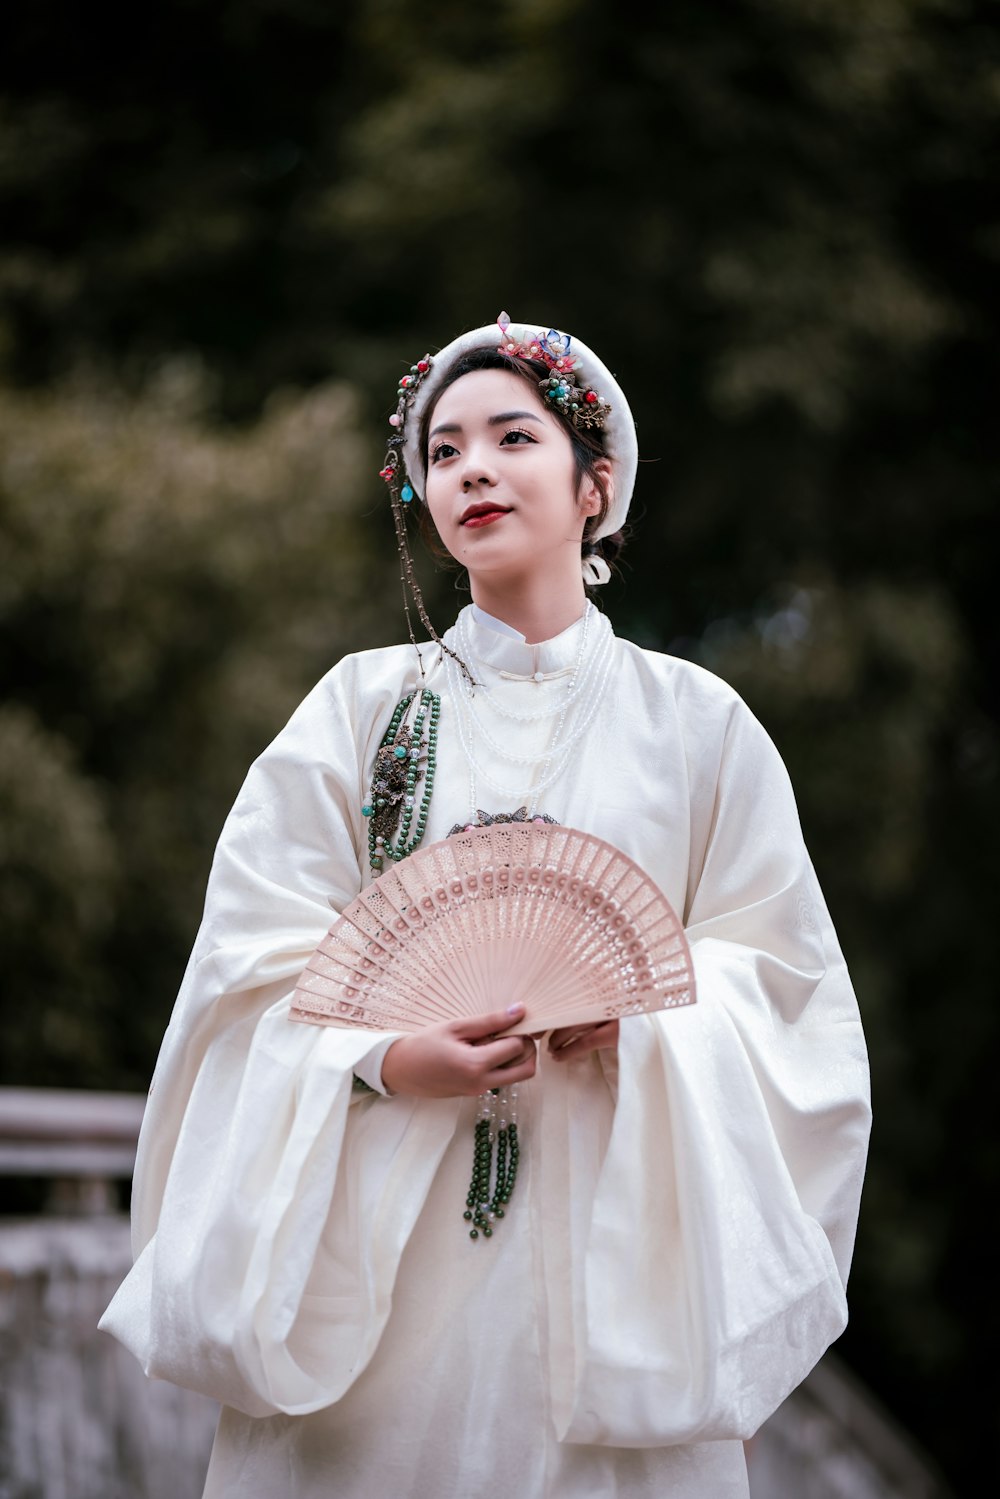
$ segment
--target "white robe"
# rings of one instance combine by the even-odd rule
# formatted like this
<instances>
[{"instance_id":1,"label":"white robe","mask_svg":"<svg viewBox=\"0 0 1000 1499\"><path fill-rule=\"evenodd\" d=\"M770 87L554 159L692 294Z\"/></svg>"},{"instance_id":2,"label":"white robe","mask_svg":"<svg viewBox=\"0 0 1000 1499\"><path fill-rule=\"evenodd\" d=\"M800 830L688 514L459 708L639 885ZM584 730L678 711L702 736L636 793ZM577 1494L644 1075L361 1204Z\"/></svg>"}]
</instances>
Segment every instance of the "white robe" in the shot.
<instances>
[{"instance_id":1,"label":"white robe","mask_svg":"<svg viewBox=\"0 0 1000 1499\"><path fill-rule=\"evenodd\" d=\"M866 1048L853 989L805 846L787 773L768 735L733 689L698 666L616 640L597 713L539 809L614 843L644 867L683 916L697 972L697 1004L622 1021L619 1049L556 1065L541 1052L537 1077L520 1088L522 1152L516 1191L493 1239L471 1242L462 1216L471 1168L474 1101L359 1095L351 1086L355 1069L377 1082L388 1037L288 1021L291 989L334 917L371 878L363 813L375 753L398 699L420 681L410 645L347 656L313 690L251 770L218 842L200 932L156 1067L140 1140L133 1194L134 1266L100 1323L134 1352L148 1374L200 1391L223 1404L205 1495L288 1499L466 1499L486 1492L525 1499L746 1495L742 1439L754 1433L841 1333L870 1125ZM568 677L510 681L574 663L583 624L534 647L468 612L477 665L491 691L522 715L567 689ZM427 685L442 694L438 768L425 845L470 818L470 800L494 813L520 804L469 774L441 653L424 646ZM494 716L487 730L508 748L542 756L551 723ZM515 790L516 773L478 741L475 752L489 775Z\"/></svg>"}]
</instances>

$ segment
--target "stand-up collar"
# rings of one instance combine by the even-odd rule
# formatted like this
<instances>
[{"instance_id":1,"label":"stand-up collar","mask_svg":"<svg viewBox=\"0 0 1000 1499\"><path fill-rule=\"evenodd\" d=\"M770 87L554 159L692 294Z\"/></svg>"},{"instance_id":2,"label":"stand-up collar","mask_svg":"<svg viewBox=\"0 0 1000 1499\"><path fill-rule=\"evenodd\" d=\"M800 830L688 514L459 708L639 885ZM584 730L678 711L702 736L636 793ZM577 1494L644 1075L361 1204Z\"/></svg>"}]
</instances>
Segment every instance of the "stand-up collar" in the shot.
<instances>
[{"instance_id":1,"label":"stand-up collar","mask_svg":"<svg viewBox=\"0 0 1000 1499\"><path fill-rule=\"evenodd\" d=\"M579 655L586 613L553 639L533 644L527 643L522 635L510 632L511 628L470 604L462 612L458 621L466 638L471 644L474 661L468 662L474 672L476 665L492 667L496 671L531 677L538 672L546 674L560 672L575 665ZM588 631L588 653L608 625L605 617L589 603L587 609L592 611ZM454 631L449 631L448 645L453 644Z\"/></svg>"}]
</instances>

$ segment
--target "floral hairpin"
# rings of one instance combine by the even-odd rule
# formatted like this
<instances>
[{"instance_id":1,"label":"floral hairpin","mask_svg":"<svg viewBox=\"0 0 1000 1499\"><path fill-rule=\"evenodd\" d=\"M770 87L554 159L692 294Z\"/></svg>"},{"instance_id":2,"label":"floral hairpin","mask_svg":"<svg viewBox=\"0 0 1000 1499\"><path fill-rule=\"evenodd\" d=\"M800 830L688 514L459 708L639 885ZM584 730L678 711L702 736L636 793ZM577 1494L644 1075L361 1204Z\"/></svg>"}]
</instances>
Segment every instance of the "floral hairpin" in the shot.
<instances>
[{"instance_id":1,"label":"floral hairpin","mask_svg":"<svg viewBox=\"0 0 1000 1499\"><path fill-rule=\"evenodd\" d=\"M397 493L402 503L409 504L414 497L414 492L408 480L399 490L400 451L404 441L403 431L407 413L421 382L430 370L433 362L428 353L409 368L409 373L402 376L399 383L397 407L388 420L395 433L390 437L383 467L380 471L380 476L389 485L394 497Z\"/></svg>"},{"instance_id":2,"label":"floral hairpin","mask_svg":"<svg viewBox=\"0 0 1000 1499\"><path fill-rule=\"evenodd\" d=\"M577 361L570 351L571 337L554 329L534 336L524 344L509 336L510 317L503 311L497 321L501 336L498 353L542 363L551 371L550 375L538 383L543 399L554 405L579 429L602 428L611 413L612 406L587 385L581 384L576 373Z\"/></svg>"}]
</instances>

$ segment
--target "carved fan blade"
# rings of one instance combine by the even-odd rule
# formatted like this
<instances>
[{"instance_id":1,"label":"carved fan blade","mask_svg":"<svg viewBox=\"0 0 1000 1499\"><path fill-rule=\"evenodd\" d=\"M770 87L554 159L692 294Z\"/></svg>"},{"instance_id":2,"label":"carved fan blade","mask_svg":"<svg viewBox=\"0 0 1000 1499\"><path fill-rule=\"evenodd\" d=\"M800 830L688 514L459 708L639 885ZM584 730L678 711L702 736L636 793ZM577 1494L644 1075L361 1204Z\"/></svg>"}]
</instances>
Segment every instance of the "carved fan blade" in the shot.
<instances>
[{"instance_id":1,"label":"carved fan blade","mask_svg":"<svg viewBox=\"0 0 1000 1499\"><path fill-rule=\"evenodd\" d=\"M302 971L293 998L291 1018L312 1023L410 1031L438 1021L487 1013L521 1000L527 1013L510 1033L542 1031L565 1025L584 1024L696 1003L696 988L689 947L680 919L660 889L626 854L593 835L561 825L525 822L468 829L421 849L382 874L344 909Z\"/></svg>"}]
</instances>

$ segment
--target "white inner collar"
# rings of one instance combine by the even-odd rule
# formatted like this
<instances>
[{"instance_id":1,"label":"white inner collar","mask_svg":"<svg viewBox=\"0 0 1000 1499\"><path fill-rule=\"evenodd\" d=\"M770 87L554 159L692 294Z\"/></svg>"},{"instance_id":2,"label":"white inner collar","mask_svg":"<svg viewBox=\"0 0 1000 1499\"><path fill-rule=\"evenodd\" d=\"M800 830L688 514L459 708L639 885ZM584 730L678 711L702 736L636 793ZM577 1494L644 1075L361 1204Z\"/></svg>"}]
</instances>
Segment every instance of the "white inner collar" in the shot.
<instances>
[{"instance_id":1,"label":"white inner collar","mask_svg":"<svg viewBox=\"0 0 1000 1499\"><path fill-rule=\"evenodd\" d=\"M588 655L610 627L605 616L590 603L582 616L564 631L547 641L528 644L523 634L471 603L462 611L458 622L464 629L466 648L470 648L474 661L469 662L475 674L476 666L489 667L498 672L538 680L537 673L544 679L554 674L559 678L578 662L584 620L590 615ZM449 632L448 643L454 645L453 632Z\"/></svg>"},{"instance_id":2,"label":"white inner collar","mask_svg":"<svg viewBox=\"0 0 1000 1499\"><path fill-rule=\"evenodd\" d=\"M500 634L514 638L523 644L525 640L525 636L502 620L488 613L473 602L471 608L473 617L477 623Z\"/></svg>"}]
</instances>

